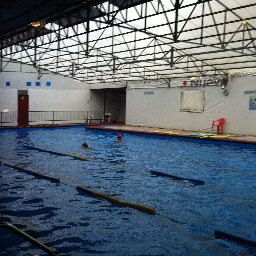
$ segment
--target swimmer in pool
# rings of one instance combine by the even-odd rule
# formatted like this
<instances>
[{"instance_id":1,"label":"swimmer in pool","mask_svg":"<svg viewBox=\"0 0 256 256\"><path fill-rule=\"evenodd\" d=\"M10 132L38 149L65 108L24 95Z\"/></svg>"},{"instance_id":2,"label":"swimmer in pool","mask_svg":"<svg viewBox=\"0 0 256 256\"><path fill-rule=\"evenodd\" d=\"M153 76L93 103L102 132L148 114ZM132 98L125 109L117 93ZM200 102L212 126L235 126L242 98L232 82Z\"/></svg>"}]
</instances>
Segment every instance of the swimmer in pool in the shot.
<instances>
[{"instance_id":1,"label":"swimmer in pool","mask_svg":"<svg viewBox=\"0 0 256 256\"><path fill-rule=\"evenodd\" d=\"M88 149L92 149L92 148L88 146L88 142L85 141L82 145L84 148Z\"/></svg>"},{"instance_id":2,"label":"swimmer in pool","mask_svg":"<svg viewBox=\"0 0 256 256\"><path fill-rule=\"evenodd\" d=\"M120 133L118 136L118 141L124 141L122 139L122 135Z\"/></svg>"}]
</instances>

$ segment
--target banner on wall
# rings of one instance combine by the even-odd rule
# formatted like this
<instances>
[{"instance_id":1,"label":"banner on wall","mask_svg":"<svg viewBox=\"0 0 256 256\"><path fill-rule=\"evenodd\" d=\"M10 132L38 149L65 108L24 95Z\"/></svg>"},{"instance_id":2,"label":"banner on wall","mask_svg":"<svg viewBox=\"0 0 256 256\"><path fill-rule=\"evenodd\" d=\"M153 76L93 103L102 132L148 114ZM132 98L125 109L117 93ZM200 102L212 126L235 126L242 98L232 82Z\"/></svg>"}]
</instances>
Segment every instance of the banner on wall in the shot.
<instances>
[{"instance_id":1,"label":"banner on wall","mask_svg":"<svg viewBox=\"0 0 256 256\"><path fill-rule=\"evenodd\" d=\"M256 110L256 95L252 95L251 97L250 95L249 106L249 110Z\"/></svg>"},{"instance_id":2,"label":"banner on wall","mask_svg":"<svg viewBox=\"0 0 256 256\"><path fill-rule=\"evenodd\" d=\"M204 112L205 93L200 91L185 91L181 92L181 100L180 111L183 112L193 112L197 113Z\"/></svg>"}]
</instances>

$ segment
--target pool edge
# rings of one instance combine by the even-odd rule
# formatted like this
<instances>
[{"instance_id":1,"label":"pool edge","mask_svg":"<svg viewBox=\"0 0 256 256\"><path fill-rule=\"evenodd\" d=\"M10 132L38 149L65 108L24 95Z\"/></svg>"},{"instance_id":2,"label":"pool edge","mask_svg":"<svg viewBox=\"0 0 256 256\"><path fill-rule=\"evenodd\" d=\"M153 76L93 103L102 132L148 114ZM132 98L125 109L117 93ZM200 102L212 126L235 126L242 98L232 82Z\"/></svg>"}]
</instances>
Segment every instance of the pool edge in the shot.
<instances>
[{"instance_id":1,"label":"pool edge","mask_svg":"<svg viewBox=\"0 0 256 256\"><path fill-rule=\"evenodd\" d=\"M202 140L202 139L198 136L195 136L180 134L160 133L159 131L159 133L148 131L133 130L125 129L114 129L110 127L106 127L101 125L97 125L93 124L95 125L85 125L86 130L87 129L106 130L119 132L136 133L147 134L160 136L175 137L186 138L198 140ZM256 145L256 141L244 140L232 139L229 137L228 139L222 138L210 137L206 137L208 138L204 138L203 140L218 141L230 142L235 143L241 143L245 144Z\"/></svg>"}]
</instances>

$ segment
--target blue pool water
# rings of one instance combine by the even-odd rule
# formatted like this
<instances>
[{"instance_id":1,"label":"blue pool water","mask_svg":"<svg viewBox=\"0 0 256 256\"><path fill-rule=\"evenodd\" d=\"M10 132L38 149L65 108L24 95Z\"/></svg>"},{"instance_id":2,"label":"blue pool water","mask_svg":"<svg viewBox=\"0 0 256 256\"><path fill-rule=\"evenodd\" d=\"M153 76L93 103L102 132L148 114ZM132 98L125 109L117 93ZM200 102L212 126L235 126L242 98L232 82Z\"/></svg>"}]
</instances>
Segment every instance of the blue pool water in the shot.
<instances>
[{"instance_id":1,"label":"blue pool water","mask_svg":"<svg viewBox=\"0 0 256 256\"><path fill-rule=\"evenodd\" d=\"M223 239L216 239L213 232L218 230L256 242L256 191L255 170L256 150L239 144L222 145L214 142L195 140L187 140L160 136L123 133L123 142L117 142L117 132L88 130L83 127L0 130L0 161L60 179L60 183L49 181L0 164L0 222L9 222L54 250L57 255L205 255L256 255L256 249ZM43 252L3 228L0 232L0 256L46 255ZM146 212L112 203L106 200L76 190L77 185L124 201L142 205L155 209L158 214L154 215ZM156 171L187 178L205 181L204 185L154 175L149 171ZM60 156L26 147L23 142L31 144L39 148L78 156L90 159L90 161L83 161L67 156ZM88 141L91 150L85 149L81 146L84 141Z\"/></svg>"}]
</instances>

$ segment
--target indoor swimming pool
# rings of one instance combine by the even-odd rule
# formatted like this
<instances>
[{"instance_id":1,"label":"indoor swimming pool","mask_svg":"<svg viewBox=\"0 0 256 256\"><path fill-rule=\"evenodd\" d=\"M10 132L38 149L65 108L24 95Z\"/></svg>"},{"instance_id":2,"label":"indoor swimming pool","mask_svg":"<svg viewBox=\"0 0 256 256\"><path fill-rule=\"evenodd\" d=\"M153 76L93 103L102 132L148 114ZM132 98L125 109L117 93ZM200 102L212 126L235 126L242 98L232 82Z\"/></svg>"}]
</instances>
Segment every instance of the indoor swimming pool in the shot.
<instances>
[{"instance_id":1,"label":"indoor swimming pool","mask_svg":"<svg viewBox=\"0 0 256 256\"><path fill-rule=\"evenodd\" d=\"M255 173L256 147L237 144L198 140L189 140L158 135L123 133L123 142L118 141L117 137L120 132L92 130L80 126L63 128L36 128L0 130L0 207L0 221L12 224L52 249L56 255L109 255L113 256L152 255L205 255L209 256L224 255L256 255L256 248L237 242L215 236L213 231L218 230L252 241L256 241L256 188ZM0 243L0 256L44 255L46 254L7 230L1 228ZM78 186L102 194L118 200L154 209L155 213L109 200L77 189ZM60 183L10 167L15 166L58 179ZM90 146L89 150L81 146L86 140ZM160 175L160 173L185 178L181 179Z\"/></svg>"}]
</instances>

